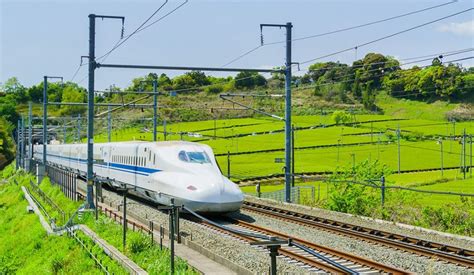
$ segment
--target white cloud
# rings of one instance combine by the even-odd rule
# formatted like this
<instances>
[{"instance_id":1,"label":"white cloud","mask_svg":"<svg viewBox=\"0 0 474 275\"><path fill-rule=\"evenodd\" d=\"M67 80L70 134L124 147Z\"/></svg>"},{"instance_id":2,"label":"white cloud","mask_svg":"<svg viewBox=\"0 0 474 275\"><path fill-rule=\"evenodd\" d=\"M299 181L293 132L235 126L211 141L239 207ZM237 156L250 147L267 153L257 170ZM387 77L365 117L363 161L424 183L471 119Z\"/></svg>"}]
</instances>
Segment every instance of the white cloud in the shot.
<instances>
[{"instance_id":1,"label":"white cloud","mask_svg":"<svg viewBox=\"0 0 474 275\"><path fill-rule=\"evenodd\" d=\"M474 20L464 22L460 23L446 23L442 25L438 28L438 31L445 32L453 33L459 35L474 36Z\"/></svg>"}]
</instances>

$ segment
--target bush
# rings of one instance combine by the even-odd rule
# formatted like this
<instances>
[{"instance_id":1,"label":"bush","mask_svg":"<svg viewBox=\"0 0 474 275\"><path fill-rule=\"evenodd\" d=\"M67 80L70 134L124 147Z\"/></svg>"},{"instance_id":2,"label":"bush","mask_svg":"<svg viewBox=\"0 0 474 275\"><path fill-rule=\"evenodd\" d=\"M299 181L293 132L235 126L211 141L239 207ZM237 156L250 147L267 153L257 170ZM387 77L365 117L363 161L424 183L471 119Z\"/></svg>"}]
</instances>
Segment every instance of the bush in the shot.
<instances>
[{"instance_id":1,"label":"bush","mask_svg":"<svg viewBox=\"0 0 474 275\"><path fill-rule=\"evenodd\" d=\"M341 124L345 124L350 122L351 120L351 115L348 113L344 111L336 111L332 114L332 118L337 125Z\"/></svg>"},{"instance_id":2,"label":"bush","mask_svg":"<svg viewBox=\"0 0 474 275\"><path fill-rule=\"evenodd\" d=\"M210 86L205 88L204 91L204 92L212 94L216 94L221 93L225 90L224 89L223 87L219 85L220 86Z\"/></svg>"}]
</instances>

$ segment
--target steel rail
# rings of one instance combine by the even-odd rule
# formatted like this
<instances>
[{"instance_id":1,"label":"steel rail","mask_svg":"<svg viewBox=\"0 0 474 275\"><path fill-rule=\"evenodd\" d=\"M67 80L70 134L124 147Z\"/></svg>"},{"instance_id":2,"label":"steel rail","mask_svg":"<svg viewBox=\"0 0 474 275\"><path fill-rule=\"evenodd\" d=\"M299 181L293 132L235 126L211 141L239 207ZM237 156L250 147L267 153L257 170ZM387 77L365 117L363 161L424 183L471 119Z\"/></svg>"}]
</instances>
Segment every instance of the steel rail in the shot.
<instances>
[{"instance_id":1,"label":"steel rail","mask_svg":"<svg viewBox=\"0 0 474 275\"><path fill-rule=\"evenodd\" d=\"M384 264L376 262L372 260L348 253L339 251L334 249L312 243L302 239L293 237L270 229L261 227L241 220L231 219L231 221L238 225L248 229L278 237L288 239L303 245L309 248L314 250L323 252L360 265L366 267L380 271L389 273L394 274L409 274L408 272L394 267L388 266Z\"/></svg>"},{"instance_id":2,"label":"steel rail","mask_svg":"<svg viewBox=\"0 0 474 275\"><path fill-rule=\"evenodd\" d=\"M327 263L318 261L312 259L298 254L290 250L283 248L279 248L278 251L279 254L293 259L310 266L318 269L323 270L332 274L349 274L343 271L336 267ZM192 221L204 224L212 229L225 234L230 235L238 239L248 242L254 242L258 240L258 239L234 233L211 224L201 220L196 219Z\"/></svg>"},{"instance_id":3,"label":"steel rail","mask_svg":"<svg viewBox=\"0 0 474 275\"><path fill-rule=\"evenodd\" d=\"M370 228L335 221L284 209L246 201L245 201L242 209L279 219L331 232L335 232L339 234L371 242L385 245L391 247L432 258L437 258L441 260L470 268L474 268L474 251L420 239L378 230Z\"/></svg>"}]
</instances>

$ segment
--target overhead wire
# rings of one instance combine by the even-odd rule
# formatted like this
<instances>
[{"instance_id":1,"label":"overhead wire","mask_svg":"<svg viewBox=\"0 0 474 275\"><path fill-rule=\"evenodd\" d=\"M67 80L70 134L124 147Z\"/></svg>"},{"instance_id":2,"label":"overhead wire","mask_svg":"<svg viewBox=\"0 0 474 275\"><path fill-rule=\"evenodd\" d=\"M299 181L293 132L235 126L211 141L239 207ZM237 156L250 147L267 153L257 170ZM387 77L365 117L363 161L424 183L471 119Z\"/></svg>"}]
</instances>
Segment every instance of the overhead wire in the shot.
<instances>
[{"instance_id":1,"label":"overhead wire","mask_svg":"<svg viewBox=\"0 0 474 275\"><path fill-rule=\"evenodd\" d=\"M136 28L133 32L122 39L121 39L107 52L101 56L95 59L98 60L104 58L104 59L108 57L111 53L122 45L126 42L134 35L149 21L167 4L169 0L165 0L165 2L159 7L143 22Z\"/></svg>"},{"instance_id":2,"label":"overhead wire","mask_svg":"<svg viewBox=\"0 0 474 275\"><path fill-rule=\"evenodd\" d=\"M469 8L458 12L429 21L397 32L377 38L348 48L344 49L331 53L325 55L299 62L300 65L309 63L317 60L336 55L366 46L386 39L405 33L425 26L456 16L465 13L474 9L474 8Z\"/></svg>"},{"instance_id":3,"label":"overhead wire","mask_svg":"<svg viewBox=\"0 0 474 275\"><path fill-rule=\"evenodd\" d=\"M167 4L169 0L166 0L160 7L141 24L140 25L137 29L130 34L118 40L114 46L108 51L104 54L97 58L95 59L98 61L102 59L103 62L113 51L114 51L121 46L129 39L134 35L148 28L162 20L170 15L189 2L189 0L186 0L175 8L156 20L147 25L146 24ZM71 81L75 78L78 72L81 68L83 66L87 64L80 64L75 72ZM86 76L78 83L82 83L87 77L87 74Z\"/></svg>"},{"instance_id":4,"label":"overhead wire","mask_svg":"<svg viewBox=\"0 0 474 275\"><path fill-rule=\"evenodd\" d=\"M310 39L313 38L325 36L338 33L360 28L385 22L400 18L419 13L438 8L452 4L458 1L454 0L449 2L425 8L394 16L358 25L339 29L322 33L311 35L306 36L292 39L292 42ZM273 45L287 42L284 40L282 41L277 41L268 43L264 43L252 49L247 51L223 65L222 67L225 67L239 60L257 50L264 46Z\"/></svg>"},{"instance_id":5,"label":"overhead wire","mask_svg":"<svg viewBox=\"0 0 474 275\"><path fill-rule=\"evenodd\" d=\"M328 86L336 84L342 84L340 83L350 82L355 80L355 78L353 79L349 79L341 81L334 81L326 83L314 84L301 86L294 89L292 90L298 90L317 87ZM470 57L466 57L448 61L442 62L445 63L452 63L465 60L472 59L474 58L473 56L468 56ZM378 75L375 75L375 77L386 76L384 75L392 73L395 71L386 71ZM388 69L401 66L408 64L415 63L419 62L417 61L414 61L410 62L391 67L385 68ZM356 72L348 74L339 77L336 79L341 79L346 77L355 76ZM435 65L430 64L432 65L419 66L417 67L421 69L433 66ZM381 70L377 68L378 69L372 69L367 71L367 72L371 72ZM423 61L427 61L426 59Z\"/></svg>"}]
</instances>

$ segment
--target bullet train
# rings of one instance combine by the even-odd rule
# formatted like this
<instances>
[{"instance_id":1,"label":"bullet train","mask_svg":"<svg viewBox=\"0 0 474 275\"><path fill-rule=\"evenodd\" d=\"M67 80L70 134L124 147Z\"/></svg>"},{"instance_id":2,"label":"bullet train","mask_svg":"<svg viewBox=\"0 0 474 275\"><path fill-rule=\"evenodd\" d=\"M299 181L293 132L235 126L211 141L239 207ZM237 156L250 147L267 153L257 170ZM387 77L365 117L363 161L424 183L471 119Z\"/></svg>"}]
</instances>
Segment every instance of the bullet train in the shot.
<instances>
[{"instance_id":1,"label":"bullet train","mask_svg":"<svg viewBox=\"0 0 474 275\"><path fill-rule=\"evenodd\" d=\"M154 142L119 142L94 144L94 172L97 179L101 179L116 186L120 183L124 183L131 187L136 194L162 204L169 204L170 198L174 198L176 205L183 205L192 210L203 213L220 213L238 211L243 201L243 194L238 186L222 175L214 156L212 149L206 145L197 143L178 141ZM59 145L47 144L47 162L54 165L61 166L85 175L87 168L87 144L63 144ZM41 160L43 152L43 145L34 145L34 158Z\"/></svg>"}]
</instances>

